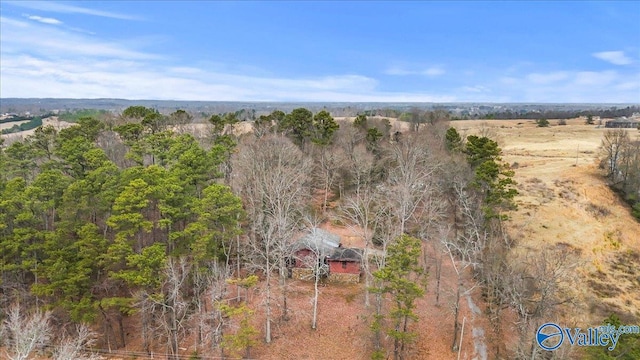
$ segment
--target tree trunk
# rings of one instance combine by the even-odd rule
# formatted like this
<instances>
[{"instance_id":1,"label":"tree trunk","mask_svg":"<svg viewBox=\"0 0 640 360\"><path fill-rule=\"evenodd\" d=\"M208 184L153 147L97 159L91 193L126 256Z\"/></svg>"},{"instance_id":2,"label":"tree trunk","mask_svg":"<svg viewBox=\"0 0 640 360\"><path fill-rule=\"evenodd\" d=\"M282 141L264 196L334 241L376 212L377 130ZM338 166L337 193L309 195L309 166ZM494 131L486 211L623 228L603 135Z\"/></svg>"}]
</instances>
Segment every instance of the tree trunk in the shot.
<instances>
[{"instance_id":1,"label":"tree trunk","mask_svg":"<svg viewBox=\"0 0 640 360\"><path fill-rule=\"evenodd\" d=\"M318 284L320 275L319 273L319 269L315 269L317 270L314 279L314 289L313 308L312 329L316 330L317 328L317 316L318 294Z\"/></svg>"},{"instance_id":2,"label":"tree trunk","mask_svg":"<svg viewBox=\"0 0 640 360\"><path fill-rule=\"evenodd\" d=\"M288 271L285 261L281 258L279 262L280 263L280 267L279 271L280 275L280 280L282 296L283 301L282 320L287 321L289 320L288 316L287 297L287 281Z\"/></svg>"},{"instance_id":3,"label":"tree trunk","mask_svg":"<svg viewBox=\"0 0 640 360\"><path fill-rule=\"evenodd\" d=\"M267 344L271 343L271 295L270 274L269 270L266 275L266 296L265 305L266 309L265 330L265 341Z\"/></svg>"},{"instance_id":4,"label":"tree trunk","mask_svg":"<svg viewBox=\"0 0 640 360\"><path fill-rule=\"evenodd\" d=\"M459 279L456 293L456 297L454 309L454 334L452 346L452 351L458 351L458 331L460 326L459 321L459 315L460 299L462 283Z\"/></svg>"},{"instance_id":5,"label":"tree trunk","mask_svg":"<svg viewBox=\"0 0 640 360\"><path fill-rule=\"evenodd\" d=\"M122 345L123 348L126 347L125 337L125 333L123 323L123 317L121 313L119 311L118 314L117 318L118 322L120 338L120 341Z\"/></svg>"},{"instance_id":6,"label":"tree trunk","mask_svg":"<svg viewBox=\"0 0 640 360\"><path fill-rule=\"evenodd\" d=\"M440 255L441 254L436 254L436 265L435 263L436 269L436 306L439 306L440 286L442 267L442 259ZM438 252L437 248L435 252Z\"/></svg>"},{"instance_id":7,"label":"tree trunk","mask_svg":"<svg viewBox=\"0 0 640 360\"><path fill-rule=\"evenodd\" d=\"M369 289L371 285L371 278L369 262L369 258L368 241L366 238L366 231L365 234L365 246L363 252L362 261L362 265L364 274L365 282L365 307L368 308L370 307L370 293Z\"/></svg>"}]
</instances>

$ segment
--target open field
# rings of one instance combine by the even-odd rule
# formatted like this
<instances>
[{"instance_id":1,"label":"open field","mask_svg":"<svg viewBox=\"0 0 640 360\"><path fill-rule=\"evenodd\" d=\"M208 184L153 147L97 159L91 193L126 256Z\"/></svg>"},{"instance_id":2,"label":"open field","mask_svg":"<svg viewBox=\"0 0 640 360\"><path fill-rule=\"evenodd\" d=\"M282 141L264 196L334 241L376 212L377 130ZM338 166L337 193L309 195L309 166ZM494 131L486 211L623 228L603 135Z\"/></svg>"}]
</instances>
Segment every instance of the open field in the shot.
<instances>
[{"instance_id":1,"label":"open field","mask_svg":"<svg viewBox=\"0 0 640 360\"><path fill-rule=\"evenodd\" d=\"M574 248L580 255L580 262L576 270L579 284L571 284L579 295L574 309L568 307L565 314L575 322L585 325L599 323L614 310L624 321L637 323L640 316L640 225L631 215L628 207L606 184L599 170L597 157L602 136L608 129L585 125L583 119L573 119L565 126L556 126L557 121L551 120L551 128L537 128L534 121L522 120L482 121L456 121L451 124L463 133L469 134L482 132L497 136L504 153L503 160L513 167L520 194L516 199L519 209L510 216L509 233L518 240L522 250L534 251L544 246L557 246ZM639 132L634 129L628 129L632 138L638 138Z\"/></svg>"},{"instance_id":2,"label":"open field","mask_svg":"<svg viewBox=\"0 0 640 360\"><path fill-rule=\"evenodd\" d=\"M9 145L14 141L23 139L35 132L35 129L8 134L0 135L1 138L5 139L5 144ZM59 121L57 116L45 118L43 120L43 126L51 125L57 130L59 130L73 125L73 123L68 122L60 120ZM7 128L10 128L14 125L19 125L23 123L29 122L28 120L3 124L0 124L0 130Z\"/></svg>"}]
</instances>

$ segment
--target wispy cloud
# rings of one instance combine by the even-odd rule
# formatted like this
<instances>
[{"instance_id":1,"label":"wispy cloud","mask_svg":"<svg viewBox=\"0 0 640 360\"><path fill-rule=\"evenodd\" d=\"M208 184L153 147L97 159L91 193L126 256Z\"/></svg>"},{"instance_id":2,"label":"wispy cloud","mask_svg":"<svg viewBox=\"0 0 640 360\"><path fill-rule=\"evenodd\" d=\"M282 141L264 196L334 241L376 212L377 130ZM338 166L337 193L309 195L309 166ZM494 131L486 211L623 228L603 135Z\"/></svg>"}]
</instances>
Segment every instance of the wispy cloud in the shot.
<instances>
[{"instance_id":1,"label":"wispy cloud","mask_svg":"<svg viewBox=\"0 0 640 360\"><path fill-rule=\"evenodd\" d=\"M2 97L50 97L156 99L242 101L292 101L419 102L485 101L504 102L637 102L640 91L640 74L633 66L619 67L614 70L598 71L588 68L543 70L535 63L517 67L500 66L481 68L473 72L456 71L453 63L446 65L400 62L386 69L385 74L399 76L386 84L388 77L377 78L364 70L347 72L337 71L319 76L312 73L294 76L279 75L277 67L263 68L250 64L229 62L217 63L213 60L195 60L179 53L163 55L145 49L158 49L165 40L157 34L119 39L90 36L71 28L66 24L53 24L42 19L60 20L45 13L36 18L30 15L20 18L19 12L15 17L0 17L0 53L2 60L0 68L0 93ZM389 90L390 83L405 83L403 75L427 79L425 87L437 82L438 90ZM444 79L451 81L447 88Z\"/></svg>"},{"instance_id":2,"label":"wispy cloud","mask_svg":"<svg viewBox=\"0 0 640 360\"><path fill-rule=\"evenodd\" d=\"M126 47L120 43L105 41L77 33L79 29L71 32L59 27L46 27L35 22L28 22L5 18L0 18L2 29L0 36L2 43L2 52L38 54L45 57L51 57L55 56L60 58L80 56L97 58L110 57L128 59L156 59L162 56ZM3 53L3 63L6 57Z\"/></svg>"},{"instance_id":3,"label":"wispy cloud","mask_svg":"<svg viewBox=\"0 0 640 360\"><path fill-rule=\"evenodd\" d=\"M48 12L71 14L80 14L124 20L142 20L142 18L132 15L100 10L84 7L50 1L8 1L5 3L25 8Z\"/></svg>"},{"instance_id":4,"label":"wispy cloud","mask_svg":"<svg viewBox=\"0 0 640 360\"><path fill-rule=\"evenodd\" d=\"M423 69L418 70L412 69L410 70L403 67L393 66L386 69L384 73L388 75L399 76L421 75L422 76L432 77L439 76L445 74L445 70L441 67L437 66L434 66Z\"/></svg>"},{"instance_id":5,"label":"wispy cloud","mask_svg":"<svg viewBox=\"0 0 640 360\"><path fill-rule=\"evenodd\" d=\"M488 87L480 85L477 85L473 86L463 86L460 90L465 91L463 92L478 93L484 93L491 92L491 88L490 90Z\"/></svg>"},{"instance_id":6,"label":"wispy cloud","mask_svg":"<svg viewBox=\"0 0 640 360\"><path fill-rule=\"evenodd\" d=\"M241 101L358 101L401 102L443 102L456 100L452 96L415 93L383 92L377 90L378 82L374 79L359 75L339 75L320 77L286 78L282 77L263 77L213 72L201 68L167 67L151 64L145 61L127 61L111 60L96 62L89 59L46 60L30 56L19 56L3 61L1 91L6 97L56 97L154 99Z\"/></svg>"},{"instance_id":7,"label":"wispy cloud","mask_svg":"<svg viewBox=\"0 0 640 360\"><path fill-rule=\"evenodd\" d=\"M640 73L623 73L611 70L599 71L557 71L532 73L519 76L504 76L500 79L501 87L497 92L509 94L509 101L540 102L548 102L552 103L565 102L620 103L638 103L640 91Z\"/></svg>"},{"instance_id":8,"label":"wispy cloud","mask_svg":"<svg viewBox=\"0 0 640 360\"><path fill-rule=\"evenodd\" d=\"M61 25L63 22L57 19L49 17L44 17L33 15L27 15L25 14L24 16L29 19L35 21L46 24L55 25Z\"/></svg>"},{"instance_id":9,"label":"wispy cloud","mask_svg":"<svg viewBox=\"0 0 640 360\"><path fill-rule=\"evenodd\" d=\"M549 84L558 82L567 79L569 75L567 72L561 71L556 72L544 73L532 73L527 75L527 79L531 82L535 84Z\"/></svg>"},{"instance_id":10,"label":"wispy cloud","mask_svg":"<svg viewBox=\"0 0 640 360\"><path fill-rule=\"evenodd\" d=\"M608 62L615 65L627 65L633 62L631 58L627 57L623 51L606 51L602 52L599 52L591 54L597 58Z\"/></svg>"},{"instance_id":11,"label":"wispy cloud","mask_svg":"<svg viewBox=\"0 0 640 360\"><path fill-rule=\"evenodd\" d=\"M237 64L177 64L165 57L140 50L141 43L132 39L128 41L110 42L70 31L63 27L52 28L39 23L3 18L0 36L3 45L0 51L2 59L0 90L3 97L59 97L202 100L307 101L362 101L431 102L454 101L453 97L446 95L379 91L379 80L364 75L352 73L317 76L282 77L263 71L243 71L252 66Z\"/></svg>"}]
</instances>

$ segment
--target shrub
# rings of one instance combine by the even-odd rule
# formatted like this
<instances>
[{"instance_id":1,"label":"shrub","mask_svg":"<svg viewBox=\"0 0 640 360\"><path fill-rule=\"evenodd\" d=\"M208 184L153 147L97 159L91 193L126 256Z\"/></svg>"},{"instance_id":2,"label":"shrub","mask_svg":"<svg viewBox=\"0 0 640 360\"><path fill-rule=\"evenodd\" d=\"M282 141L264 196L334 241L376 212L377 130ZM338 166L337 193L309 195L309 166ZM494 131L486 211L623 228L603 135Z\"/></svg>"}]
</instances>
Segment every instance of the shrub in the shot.
<instances>
[{"instance_id":1,"label":"shrub","mask_svg":"<svg viewBox=\"0 0 640 360\"><path fill-rule=\"evenodd\" d=\"M561 119L559 120L558 121L558 125L561 126L567 125L567 123L566 119Z\"/></svg>"},{"instance_id":2,"label":"shrub","mask_svg":"<svg viewBox=\"0 0 640 360\"><path fill-rule=\"evenodd\" d=\"M585 121L585 124L589 125L593 125L594 124L594 120L592 115L588 115Z\"/></svg>"},{"instance_id":3,"label":"shrub","mask_svg":"<svg viewBox=\"0 0 640 360\"><path fill-rule=\"evenodd\" d=\"M547 119L544 118L536 120L536 123L538 127L548 127L549 125L549 121Z\"/></svg>"}]
</instances>

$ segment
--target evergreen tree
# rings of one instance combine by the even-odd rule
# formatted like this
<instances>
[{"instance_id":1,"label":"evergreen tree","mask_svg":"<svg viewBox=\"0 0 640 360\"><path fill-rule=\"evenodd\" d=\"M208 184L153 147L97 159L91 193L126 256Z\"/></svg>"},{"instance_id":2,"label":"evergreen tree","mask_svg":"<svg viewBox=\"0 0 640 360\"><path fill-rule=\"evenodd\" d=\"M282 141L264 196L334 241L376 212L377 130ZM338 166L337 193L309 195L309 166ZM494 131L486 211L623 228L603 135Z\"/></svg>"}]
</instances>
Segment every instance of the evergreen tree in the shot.
<instances>
[{"instance_id":1,"label":"evergreen tree","mask_svg":"<svg viewBox=\"0 0 640 360\"><path fill-rule=\"evenodd\" d=\"M457 130L453 127L450 127L447 131L445 135L445 142L446 148L450 151L457 151L462 150L463 144L462 139L460 135Z\"/></svg>"},{"instance_id":2,"label":"evergreen tree","mask_svg":"<svg viewBox=\"0 0 640 360\"><path fill-rule=\"evenodd\" d=\"M382 287L373 289L389 295L392 305L388 315L391 324L385 331L393 341L393 352L395 360L405 359L407 345L414 341L417 335L409 329L410 322L419 320L415 312L417 299L423 296L425 283L421 280L425 269L418 263L421 256L421 244L419 239L403 234L392 244L388 246L385 266L373 273L374 278L382 283ZM380 331L383 327L383 317L377 316L372 326L373 331ZM374 354L374 358L384 358L382 352L378 351Z\"/></svg>"}]
</instances>

